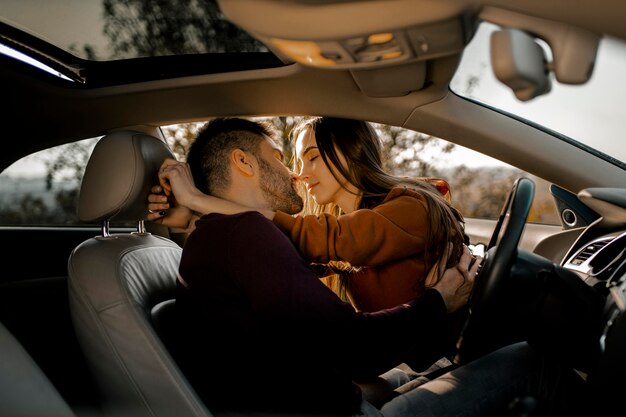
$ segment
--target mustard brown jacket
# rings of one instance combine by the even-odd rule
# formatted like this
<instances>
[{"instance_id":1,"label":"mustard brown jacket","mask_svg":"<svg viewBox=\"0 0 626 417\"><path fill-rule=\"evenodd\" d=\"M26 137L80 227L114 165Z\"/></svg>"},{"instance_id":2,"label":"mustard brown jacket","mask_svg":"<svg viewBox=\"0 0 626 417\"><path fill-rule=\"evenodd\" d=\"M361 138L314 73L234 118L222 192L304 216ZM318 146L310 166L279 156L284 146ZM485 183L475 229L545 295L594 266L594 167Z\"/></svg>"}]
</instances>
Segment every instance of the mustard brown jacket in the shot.
<instances>
[{"instance_id":1,"label":"mustard brown jacket","mask_svg":"<svg viewBox=\"0 0 626 417\"><path fill-rule=\"evenodd\" d=\"M425 280L432 265L426 265L424 256L430 224L426 201L419 192L406 187L395 187L388 194L381 204L371 209L360 209L338 217L330 214L293 216L277 211L273 221L289 236L304 258L310 262L326 264L330 261L345 261L358 268L349 274L348 296L357 310L368 312L394 307L423 294L425 289Z\"/></svg>"}]
</instances>

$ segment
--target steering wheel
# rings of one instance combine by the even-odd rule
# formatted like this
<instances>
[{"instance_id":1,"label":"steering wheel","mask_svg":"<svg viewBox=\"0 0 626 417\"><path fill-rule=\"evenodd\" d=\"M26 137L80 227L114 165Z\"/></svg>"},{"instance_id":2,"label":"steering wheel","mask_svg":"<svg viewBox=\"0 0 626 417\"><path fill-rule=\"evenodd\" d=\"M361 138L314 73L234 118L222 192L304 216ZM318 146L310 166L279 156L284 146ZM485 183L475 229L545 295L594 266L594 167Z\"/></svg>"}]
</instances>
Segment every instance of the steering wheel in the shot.
<instances>
[{"instance_id":1,"label":"steering wheel","mask_svg":"<svg viewBox=\"0 0 626 417\"><path fill-rule=\"evenodd\" d=\"M534 195L535 185L532 180L523 177L516 180L509 194L501 212L488 246L481 266L475 281L474 287L468 303L469 313L457 344L457 350L456 359L457 363L465 363L481 355L485 339L498 330L489 326L490 319L498 316L498 304L502 302L500 295L517 257L517 248L529 214Z\"/></svg>"}]
</instances>

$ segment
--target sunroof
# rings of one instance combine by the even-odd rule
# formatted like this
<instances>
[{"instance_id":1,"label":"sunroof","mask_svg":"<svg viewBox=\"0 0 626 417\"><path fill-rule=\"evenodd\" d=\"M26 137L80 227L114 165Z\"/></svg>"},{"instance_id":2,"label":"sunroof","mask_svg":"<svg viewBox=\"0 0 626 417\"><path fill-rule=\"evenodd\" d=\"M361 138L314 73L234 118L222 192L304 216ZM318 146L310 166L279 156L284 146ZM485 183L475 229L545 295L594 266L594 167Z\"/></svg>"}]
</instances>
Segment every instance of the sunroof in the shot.
<instances>
[{"instance_id":1,"label":"sunroof","mask_svg":"<svg viewBox=\"0 0 626 417\"><path fill-rule=\"evenodd\" d=\"M224 53L269 52L264 45L225 19L214 1L206 0L62 0L46 1L2 0L1 17L5 23L29 33L81 59L103 61L161 56Z\"/></svg>"}]
</instances>

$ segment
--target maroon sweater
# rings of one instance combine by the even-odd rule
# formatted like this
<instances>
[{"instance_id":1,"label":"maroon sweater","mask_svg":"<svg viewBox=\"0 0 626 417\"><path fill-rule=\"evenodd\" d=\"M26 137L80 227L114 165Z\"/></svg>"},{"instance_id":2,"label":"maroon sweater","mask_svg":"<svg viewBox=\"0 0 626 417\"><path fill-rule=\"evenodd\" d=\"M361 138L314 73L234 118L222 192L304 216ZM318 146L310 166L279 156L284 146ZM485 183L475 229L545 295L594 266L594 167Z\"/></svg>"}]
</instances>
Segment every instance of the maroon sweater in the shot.
<instances>
[{"instance_id":1,"label":"maroon sweater","mask_svg":"<svg viewBox=\"0 0 626 417\"><path fill-rule=\"evenodd\" d=\"M445 337L440 328L446 317L445 305L437 290L427 290L423 297L394 308L371 313L359 313L329 290L309 268L291 242L277 226L256 211L231 216L216 214L206 215L197 221L195 231L186 239L179 271L181 276L177 301L179 338L175 354L185 373L210 409L323 412L358 413L361 399L359 389L351 381L375 376L402 362L406 355L419 354L427 364L438 358L437 353Z\"/></svg>"}]
</instances>

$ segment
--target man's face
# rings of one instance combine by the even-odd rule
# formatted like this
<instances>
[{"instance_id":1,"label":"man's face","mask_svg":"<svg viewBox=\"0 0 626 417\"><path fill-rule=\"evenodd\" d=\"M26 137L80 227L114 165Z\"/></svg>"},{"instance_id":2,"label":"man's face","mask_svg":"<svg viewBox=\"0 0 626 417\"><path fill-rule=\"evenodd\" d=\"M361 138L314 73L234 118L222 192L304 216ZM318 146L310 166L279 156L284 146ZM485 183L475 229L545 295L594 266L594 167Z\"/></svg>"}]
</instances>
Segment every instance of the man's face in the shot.
<instances>
[{"instance_id":1,"label":"man's face","mask_svg":"<svg viewBox=\"0 0 626 417\"><path fill-rule=\"evenodd\" d=\"M295 180L294 176L283 163L283 155L281 150L268 138L261 143L260 159L258 158L260 172L259 181L260 189L270 209L284 212L288 214L295 214L301 211L303 207L303 201L296 189Z\"/></svg>"}]
</instances>

